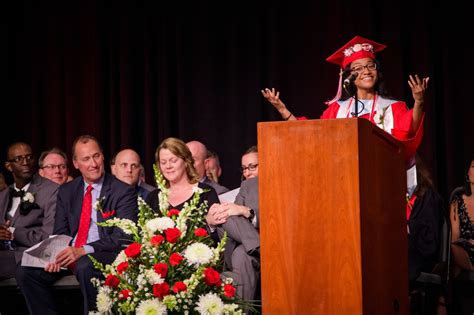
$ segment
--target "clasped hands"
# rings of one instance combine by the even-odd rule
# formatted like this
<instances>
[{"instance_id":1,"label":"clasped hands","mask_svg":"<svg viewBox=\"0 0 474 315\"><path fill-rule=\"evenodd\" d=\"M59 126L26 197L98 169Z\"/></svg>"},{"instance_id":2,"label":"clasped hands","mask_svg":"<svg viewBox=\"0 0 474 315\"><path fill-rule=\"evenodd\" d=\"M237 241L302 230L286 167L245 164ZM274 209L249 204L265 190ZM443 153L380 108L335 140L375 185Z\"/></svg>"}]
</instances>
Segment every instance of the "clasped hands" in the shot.
<instances>
[{"instance_id":1,"label":"clasped hands","mask_svg":"<svg viewBox=\"0 0 474 315\"><path fill-rule=\"evenodd\" d=\"M220 225L226 223L228 218L231 216L237 216L241 215L247 218L251 215L250 208L232 203L220 203L222 204L214 203L210 208L207 214L206 219L207 223L211 226L215 226Z\"/></svg>"},{"instance_id":2,"label":"clasped hands","mask_svg":"<svg viewBox=\"0 0 474 315\"><path fill-rule=\"evenodd\" d=\"M86 254L86 253L83 247L78 248L69 246L64 249L57 255L54 263L50 263L45 266L45 272L59 272L62 267L67 267L78 260L78 259Z\"/></svg>"}]
</instances>

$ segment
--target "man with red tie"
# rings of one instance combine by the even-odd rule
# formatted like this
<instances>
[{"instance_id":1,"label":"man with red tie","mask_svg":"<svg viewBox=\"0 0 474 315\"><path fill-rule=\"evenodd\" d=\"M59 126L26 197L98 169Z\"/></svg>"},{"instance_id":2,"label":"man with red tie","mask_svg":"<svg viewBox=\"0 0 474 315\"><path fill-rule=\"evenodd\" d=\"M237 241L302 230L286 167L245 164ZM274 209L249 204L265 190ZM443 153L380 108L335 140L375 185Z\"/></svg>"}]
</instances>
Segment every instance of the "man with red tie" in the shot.
<instances>
[{"instance_id":1,"label":"man with red tie","mask_svg":"<svg viewBox=\"0 0 474 315\"><path fill-rule=\"evenodd\" d=\"M54 231L53 234L63 234L73 237L72 243L57 255L54 263L49 264L43 269L27 267L18 267L16 276L17 281L26 300L30 314L58 314L51 289L52 283L72 270L79 282L84 299L84 313L95 309L97 291L90 280L95 277L100 278L102 273L94 268L91 261L87 255L91 255L102 263L107 264L112 262L127 241L127 236L117 227L99 227L96 223L117 217L137 221L137 200L136 193L132 187L104 172L104 158L101 147L96 139L89 135L82 135L75 140L73 146L73 164L83 175L61 186L58 193ZM69 270L60 269L66 266Z\"/></svg>"}]
</instances>

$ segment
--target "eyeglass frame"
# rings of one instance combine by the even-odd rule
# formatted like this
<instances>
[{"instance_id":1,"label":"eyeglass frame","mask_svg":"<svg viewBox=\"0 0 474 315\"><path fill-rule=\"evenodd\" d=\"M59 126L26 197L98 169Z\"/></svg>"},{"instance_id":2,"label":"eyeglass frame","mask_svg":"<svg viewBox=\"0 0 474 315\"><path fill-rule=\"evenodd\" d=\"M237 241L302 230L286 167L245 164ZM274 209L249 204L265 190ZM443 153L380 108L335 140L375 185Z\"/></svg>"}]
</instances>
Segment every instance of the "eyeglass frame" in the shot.
<instances>
[{"instance_id":1,"label":"eyeglass frame","mask_svg":"<svg viewBox=\"0 0 474 315\"><path fill-rule=\"evenodd\" d=\"M32 154L26 154L28 155L23 155L15 156L14 158L7 160L7 162L12 163L20 164L24 162L25 160L27 163L31 163L35 161L35 156Z\"/></svg>"},{"instance_id":2,"label":"eyeglass frame","mask_svg":"<svg viewBox=\"0 0 474 315\"><path fill-rule=\"evenodd\" d=\"M376 62L372 62L365 65L358 65L352 68L350 68L350 71L353 72L361 73L366 69L369 71L374 71L378 69L378 66ZM371 69L372 68L374 69Z\"/></svg>"},{"instance_id":3,"label":"eyeglass frame","mask_svg":"<svg viewBox=\"0 0 474 315\"><path fill-rule=\"evenodd\" d=\"M250 171L255 171L257 168L259 164L258 163L254 164L251 163L247 166L241 166L240 168L240 172L243 173L247 170Z\"/></svg>"},{"instance_id":4,"label":"eyeglass frame","mask_svg":"<svg viewBox=\"0 0 474 315\"><path fill-rule=\"evenodd\" d=\"M60 170L65 170L67 169L67 165L65 164L47 164L49 165L45 165L40 168L43 169L48 169L48 170L50 169L54 171L57 167Z\"/></svg>"}]
</instances>

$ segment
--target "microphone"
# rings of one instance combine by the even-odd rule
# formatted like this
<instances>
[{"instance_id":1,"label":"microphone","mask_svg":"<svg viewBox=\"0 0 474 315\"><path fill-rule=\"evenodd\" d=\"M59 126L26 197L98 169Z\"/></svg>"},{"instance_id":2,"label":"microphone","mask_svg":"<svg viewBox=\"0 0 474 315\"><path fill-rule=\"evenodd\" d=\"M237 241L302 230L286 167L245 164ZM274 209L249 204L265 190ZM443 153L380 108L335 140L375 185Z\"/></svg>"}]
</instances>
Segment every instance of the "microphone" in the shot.
<instances>
[{"instance_id":1,"label":"microphone","mask_svg":"<svg viewBox=\"0 0 474 315\"><path fill-rule=\"evenodd\" d=\"M343 86L346 90L352 82L357 78L358 74L357 72L352 72L346 79L345 78L343 82Z\"/></svg>"}]
</instances>

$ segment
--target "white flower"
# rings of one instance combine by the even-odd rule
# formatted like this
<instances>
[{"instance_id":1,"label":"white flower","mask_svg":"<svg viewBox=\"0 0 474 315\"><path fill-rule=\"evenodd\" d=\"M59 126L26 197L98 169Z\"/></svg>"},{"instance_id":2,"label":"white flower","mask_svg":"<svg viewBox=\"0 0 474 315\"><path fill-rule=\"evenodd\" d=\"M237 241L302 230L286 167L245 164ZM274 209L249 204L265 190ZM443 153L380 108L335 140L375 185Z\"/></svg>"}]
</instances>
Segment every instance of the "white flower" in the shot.
<instances>
[{"instance_id":1,"label":"white flower","mask_svg":"<svg viewBox=\"0 0 474 315\"><path fill-rule=\"evenodd\" d=\"M184 257L192 264L200 265L209 263L213 257L213 251L206 245L202 243L195 243L190 245L185 249L184 253Z\"/></svg>"},{"instance_id":2,"label":"white flower","mask_svg":"<svg viewBox=\"0 0 474 315\"><path fill-rule=\"evenodd\" d=\"M96 299L97 303L97 308L100 313L110 312L113 304L113 302L109 295L107 290L99 290L99 292Z\"/></svg>"},{"instance_id":3,"label":"white flower","mask_svg":"<svg viewBox=\"0 0 474 315\"><path fill-rule=\"evenodd\" d=\"M354 52L357 52L361 50L362 48L361 44L355 44L352 49L353 49Z\"/></svg>"},{"instance_id":4,"label":"white flower","mask_svg":"<svg viewBox=\"0 0 474 315\"><path fill-rule=\"evenodd\" d=\"M127 257L123 249L117 256L114 261L113 264L113 265L117 266L121 263L127 261Z\"/></svg>"},{"instance_id":5,"label":"white flower","mask_svg":"<svg viewBox=\"0 0 474 315\"><path fill-rule=\"evenodd\" d=\"M213 293L209 293L207 294L199 297L199 300L195 309L197 311L201 314L218 315L223 314L224 310L224 304L217 294Z\"/></svg>"},{"instance_id":6,"label":"white flower","mask_svg":"<svg viewBox=\"0 0 474 315\"><path fill-rule=\"evenodd\" d=\"M101 196L103 197L98 198L93 205L93 208L100 212L104 211L103 210L103 205L105 200L105 196Z\"/></svg>"},{"instance_id":7,"label":"white flower","mask_svg":"<svg viewBox=\"0 0 474 315\"><path fill-rule=\"evenodd\" d=\"M138 233L138 229L136 223L129 219L114 218L112 219L111 219L101 223L102 225L100 226L116 226L120 228L124 233L129 235Z\"/></svg>"},{"instance_id":8,"label":"white flower","mask_svg":"<svg viewBox=\"0 0 474 315\"><path fill-rule=\"evenodd\" d=\"M231 314L235 315L242 314L242 310L239 310L237 304L226 304L224 307L224 312L227 314Z\"/></svg>"},{"instance_id":9,"label":"white flower","mask_svg":"<svg viewBox=\"0 0 474 315\"><path fill-rule=\"evenodd\" d=\"M149 230L154 233L157 231L162 232L167 229L169 228L173 228L175 227L175 223L174 222L171 218L167 217L160 217L148 221L146 224L146 228Z\"/></svg>"},{"instance_id":10,"label":"white flower","mask_svg":"<svg viewBox=\"0 0 474 315\"><path fill-rule=\"evenodd\" d=\"M197 192L200 194L204 193L203 192L203 189L197 186L193 186L192 190L193 194Z\"/></svg>"},{"instance_id":11,"label":"white flower","mask_svg":"<svg viewBox=\"0 0 474 315\"><path fill-rule=\"evenodd\" d=\"M157 299L156 298L149 300L141 301L136 310L136 314L139 315L154 315L167 314L166 306L161 302Z\"/></svg>"},{"instance_id":12,"label":"white flower","mask_svg":"<svg viewBox=\"0 0 474 315\"><path fill-rule=\"evenodd\" d=\"M159 284L164 282L164 279L152 269L149 269L145 271L145 277L149 283L153 285L155 284Z\"/></svg>"},{"instance_id":13,"label":"white flower","mask_svg":"<svg viewBox=\"0 0 474 315\"><path fill-rule=\"evenodd\" d=\"M26 192L22 199L23 199L24 203L25 202L33 203L35 200L34 195L30 192Z\"/></svg>"}]
</instances>

